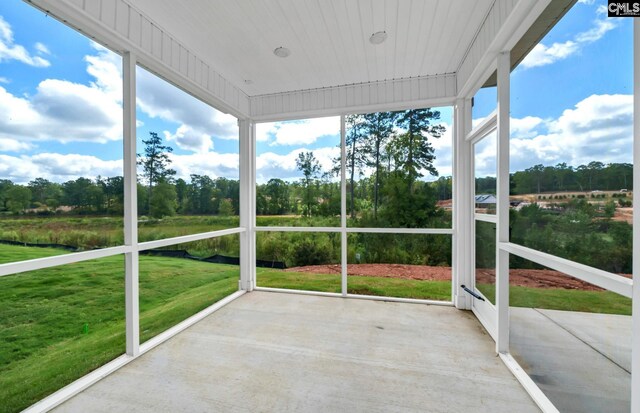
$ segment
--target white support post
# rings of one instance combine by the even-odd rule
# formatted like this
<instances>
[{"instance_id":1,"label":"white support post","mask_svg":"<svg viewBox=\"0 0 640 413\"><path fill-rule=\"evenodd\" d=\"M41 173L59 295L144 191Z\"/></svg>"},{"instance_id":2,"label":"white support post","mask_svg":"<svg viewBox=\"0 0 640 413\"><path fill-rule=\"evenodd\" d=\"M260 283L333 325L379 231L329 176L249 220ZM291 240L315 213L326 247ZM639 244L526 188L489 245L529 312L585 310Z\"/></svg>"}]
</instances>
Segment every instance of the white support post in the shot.
<instances>
[{"instance_id":1,"label":"white support post","mask_svg":"<svg viewBox=\"0 0 640 413\"><path fill-rule=\"evenodd\" d=\"M497 204L496 208L497 218L496 269L496 297L497 319L497 329L496 352L501 353L508 353L509 349L509 253L498 248L501 242L509 242L509 160L510 118L510 52L503 52L497 55L497 87L498 91L497 114L497 136L498 140L497 157Z\"/></svg>"},{"instance_id":2,"label":"white support post","mask_svg":"<svg viewBox=\"0 0 640 413\"><path fill-rule=\"evenodd\" d=\"M635 190L640 184L640 21L635 17L633 33L633 50L634 72L633 81L634 105L633 112L634 116L633 157L633 180L634 184L633 203L635 210L633 216L633 266L632 271L634 276L632 294L632 353L631 376L631 413L640 413L640 257L638 253L640 245L640 190Z\"/></svg>"},{"instance_id":3,"label":"white support post","mask_svg":"<svg viewBox=\"0 0 640 413\"><path fill-rule=\"evenodd\" d=\"M474 215L473 193L475 188L472 165L472 144L464 139L471 129L471 103L469 99L457 99L455 104L454 121L454 130L453 185L453 221L454 225L453 246L453 278L452 283L454 304L459 309L471 310L472 304L472 298L460 288L463 285L471 287L473 283L472 257L474 253L473 235Z\"/></svg>"},{"instance_id":4,"label":"white support post","mask_svg":"<svg viewBox=\"0 0 640 413\"><path fill-rule=\"evenodd\" d=\"M137 180L136 127L136 56L126 51L123 57L123 127L124 161L124 234L125 245L131 247L130 252L125 253L125 302L126 324L126 354L135 357L140 353L139 324L139 264L137 214Z\"/></svg>"},{"instance_id":5,"label":"white support post","mask_svg":"<svg viewBox=\"0 0 640 413\"><path fill-rule=\"evenodd\" d=\"M240 190L240 226L246 229L241 235L240 250L240 290L251 291L255 288L256 259L255 258L255 194L256 190L255 179L255 124L248 120L238 120L239 130L240 155L239 160Z\"/></svg>"},{"instance_id":6,"label":"white support post","mask_svg":"<svg viewBox=\"0 0 640 413\"><path fill-rule=\"evenodd\" d=\"M341 141L340 145L341 149L341 292L343 297L347 296L348 289L347 280L347 261L348 257L347 234L346 228L347 224L346 191L347 193L346 182L346 135L345 116L341 115L340 119L341 125Z\"/></svg>"}]
</instances>

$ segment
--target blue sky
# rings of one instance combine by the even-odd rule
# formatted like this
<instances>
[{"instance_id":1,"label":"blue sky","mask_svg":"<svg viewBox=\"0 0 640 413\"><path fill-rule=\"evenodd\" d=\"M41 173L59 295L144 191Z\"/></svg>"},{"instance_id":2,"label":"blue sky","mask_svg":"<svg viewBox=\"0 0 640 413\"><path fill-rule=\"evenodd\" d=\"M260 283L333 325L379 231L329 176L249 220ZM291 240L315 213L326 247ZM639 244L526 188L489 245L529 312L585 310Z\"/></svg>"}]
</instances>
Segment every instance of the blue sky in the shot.
<instances>
[{"instance_id":1,"label":"blue sky","mask_svg":"<svg viewBox=\"0 0 640 413\"><path fill-rule=\"evenodd\" d=\"M23 183L39 176L61 182L79 177L112 176L122 174L121 58L19 0L5 0L0 3L0 114L0 177ZM574 166L594 160L606 162L631 162L632 68L631 19L608 18L602 13L603 1L580 0L551 32L541 41L512 74L512 113L511 170L520 170L538 163L549 165L564 161ZM191 173L238 178L238 147L236 119L215 110L144 70L138 69L138 141L154 130L174 148L173 165L186 180ZM257 129L258 183L273 177L296 179L295 158L302 150L312 150L326 170L339 152L339 119L335 117L259 125ZM436 166L442 176L451 174L451 108L439 108L448 133L434 142L437 157ZM476 149L478 175L495 174L494 149L481 142ZM475 98L474 121L479 121L495 108L495 90L481 90Z\"/></svg>"}]
</instances>

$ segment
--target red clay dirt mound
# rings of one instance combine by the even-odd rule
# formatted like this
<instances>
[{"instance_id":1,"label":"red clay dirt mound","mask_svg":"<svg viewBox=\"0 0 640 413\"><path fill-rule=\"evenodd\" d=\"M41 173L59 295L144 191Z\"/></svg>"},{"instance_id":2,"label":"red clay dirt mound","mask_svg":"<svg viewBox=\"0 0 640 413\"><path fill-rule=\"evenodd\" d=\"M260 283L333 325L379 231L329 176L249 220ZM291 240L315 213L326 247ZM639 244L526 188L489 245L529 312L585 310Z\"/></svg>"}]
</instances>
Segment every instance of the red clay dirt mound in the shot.
<instances>
[{"instance_id":1,"label":"red clay dirt mound","mask_svg":"<svg viewBox=\"0 0 640 413\"><path fill-rule=\"evenodd\" d=\"M348 264L348 275L424 280L451 280L451 268L415 265L393 264ZM553 270L521 269L511 269L510 274L510 281L511 285L539 288L556 288L600 291L601 288ZM294 272L324 274L341 274L341 265L316 265L290 268L284 271ZM478 269L476 273L477 281L481 283L495 283L495 269ZM629 275L622 276L631 277Z\"/></svg>"}]
</instances>

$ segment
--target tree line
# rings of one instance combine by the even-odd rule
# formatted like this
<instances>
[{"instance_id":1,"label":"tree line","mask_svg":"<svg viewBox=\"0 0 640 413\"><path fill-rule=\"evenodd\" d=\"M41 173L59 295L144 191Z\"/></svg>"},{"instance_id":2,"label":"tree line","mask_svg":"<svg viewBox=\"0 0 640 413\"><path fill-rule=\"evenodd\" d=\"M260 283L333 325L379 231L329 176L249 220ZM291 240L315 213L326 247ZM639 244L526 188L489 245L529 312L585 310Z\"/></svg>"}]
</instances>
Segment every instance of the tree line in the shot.
<instances>
[{"instance_id":1,"label":"tree line","mask_svg":"<svg viewBox=\"0 0 640 413\"><path fill-rule=\"evenodd\" d=\"M633 190L633 165L629 163L611 163L607 164L597 161L593 161L587 164L574 167L563 162L553 166L535 165L522 171L518 171L510 174L510 192L515 195L524 194L554 192L566 192L573 191L585 192L597 190L610 191L617 191L622 189ZM496 187L496 177L491 177L476 178L476 193L495 193Z\"/></svg>"}]
</instances>

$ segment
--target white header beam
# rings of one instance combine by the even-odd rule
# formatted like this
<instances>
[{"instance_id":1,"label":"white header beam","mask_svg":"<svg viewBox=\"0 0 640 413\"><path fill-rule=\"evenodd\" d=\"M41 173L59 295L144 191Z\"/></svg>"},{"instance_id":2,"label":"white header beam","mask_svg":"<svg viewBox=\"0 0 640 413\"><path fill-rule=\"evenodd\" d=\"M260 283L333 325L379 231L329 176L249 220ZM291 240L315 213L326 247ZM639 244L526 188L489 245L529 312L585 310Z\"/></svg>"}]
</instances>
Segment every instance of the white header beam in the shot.
<instances>
[{"instance_id":1,"label":"white header beam","mask_svg":"<svg viewBox=\"0 0 640 413\"><path fill-rule=\"evenodd\" d=\"M445 74L441 75L384 81L380 82L340 86L257 96L251 98L251 117L256 121L262 122L286 120L355 113L366 113L378 111L400 110L423 107L449 106L453 104L456 93L456 74Z\"/></svg>"}]
</instances>

